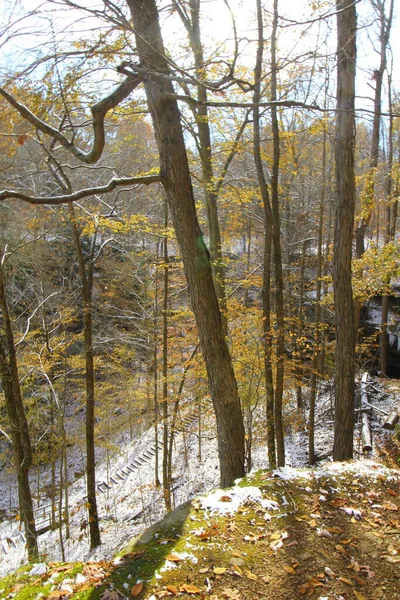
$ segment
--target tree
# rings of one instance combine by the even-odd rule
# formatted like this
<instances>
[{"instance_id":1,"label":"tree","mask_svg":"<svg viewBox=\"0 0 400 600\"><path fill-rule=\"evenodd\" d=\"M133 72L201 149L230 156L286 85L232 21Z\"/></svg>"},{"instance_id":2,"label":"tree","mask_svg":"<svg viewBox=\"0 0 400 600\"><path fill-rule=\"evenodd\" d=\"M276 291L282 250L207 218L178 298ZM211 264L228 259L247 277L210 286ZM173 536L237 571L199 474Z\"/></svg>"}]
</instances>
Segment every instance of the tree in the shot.
<instances>
[{"instance_id":1,"label":"tree","mask_svg":"<svg viewBox=\"0 0 400 600\"><path fill-rule=\"evenodd\" d=\"M132 16L140 62L150 75L144 83L149 108L153 121L160 157L160 169L163 184L179 246L181 251L192 304L198 328L201 346L206 364L210 389L217 420L221 483L223 487L231 485L235 479L244 475L244 426L237 386L225 338L223 325L213 282L210 258L197 219L188 162L181 125L179 110L169 75L169 68L163 45L155 0L127 0Z\"/></svg>"},{"instance_id":2,"label":"tree","mask_svg":"<svg viewBox=\"0 0 400 600\"><path fill-rule=\"evenodd\" d=\"M356 11L354 3L344 0L337 0L337 34L338 38L337 55L337 106L335 148L336 172L336 194L333 278L336 327L335 373L335 415L333 460L347 460L353 457L354 405L355 351L356 339L351 270L352 248L355 202L354 148L355 142L355 117L354 113L355 99L356 49Z\"/></svg>"},{"instance_id":3,"label":"tree","mask_svg":"<svg viewBox=\"0 0 400 600\"><path fill-rule=\"evenodd\" d=\"M13 445L15 464L17 475L19 501L21 518L24 525L29 561L38 558L38 548L32 498L29 479L29 472L32 462L32 449L27 419L21 393L15 342L6 294L4 273L6 254L3 249L0 254L0 306L2 314L2 327L0 331L0 374L11 430L11 437Z\"/></svg>"}]
</instances>

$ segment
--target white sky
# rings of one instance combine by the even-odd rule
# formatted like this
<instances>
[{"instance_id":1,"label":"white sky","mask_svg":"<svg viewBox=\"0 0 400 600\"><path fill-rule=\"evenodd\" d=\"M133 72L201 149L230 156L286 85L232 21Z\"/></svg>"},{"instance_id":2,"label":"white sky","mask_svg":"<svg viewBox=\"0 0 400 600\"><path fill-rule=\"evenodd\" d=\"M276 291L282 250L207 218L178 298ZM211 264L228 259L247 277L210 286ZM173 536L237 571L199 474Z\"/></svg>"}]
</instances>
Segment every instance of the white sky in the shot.
<instances>
[{"instance_id":1,"label":"white sky","mask_svg":"<svg viewBox=\"0 0 400 600\"><path fill-rule=\"evenodd\" d=\"M4 31L10 7L16 6L13 16L26 14L39 7L45 10L44 15L20 21L13 29L18 35L8 44L4 44L8 31L0 39L2 54L0 58L0 70L9 67L11 62L22 63L21 51L32 50L39 53L43 43L50 41L46 28L53 17L53 28L61 30L68 24L68 32L63 36L69 39L78 38L82 31L87 34L89 21L82 21L77 11L53 13L56 4L43 0L6 0L1 3L0 12L0 32ZM322 40L328 35L328 51L325 45L319 47L320 53L329 52L334 55L336 49L335 30L335 16L316 25L285 27L280 30L279 47L280 56L294 58L308 50L314 50L318 40ZM372 96L374 90L367 84L372 84L371 73L379 64L379 56L373 51L369 37L376 37L369 0L362 0L357 4L359 30L358 35L358 63L357 94L363 97ZM223 0L203 0L203 40L204 44L222 51L224 46L229 58L232 36L232 24L229 12ZM236 19L236 24L241 42L242 61L248 68L253 69L255 49L255 0L228 0ZM292 20L305 21L313 16L311 5L320 4L324 13L334 12L334 2L299 0L280 0L279 11L282 16ZM176 51L184 38L183 28L176 17L168 17L162 12L163 31L166 43ZM391 44L395 61L394 68L393 87L400 91L400 60L396 64L396 59L400 54L399 8L395 5L395 17L392 29ZM97 7L102 5L101 0L75 0L86 7ZM367 99L358 99L358 106L370 108L371 104ZM170 5L170 0L160 0L161 6ZM265 2L267 9L272 10L272 0Z\"/></svg>"}]
</instances>

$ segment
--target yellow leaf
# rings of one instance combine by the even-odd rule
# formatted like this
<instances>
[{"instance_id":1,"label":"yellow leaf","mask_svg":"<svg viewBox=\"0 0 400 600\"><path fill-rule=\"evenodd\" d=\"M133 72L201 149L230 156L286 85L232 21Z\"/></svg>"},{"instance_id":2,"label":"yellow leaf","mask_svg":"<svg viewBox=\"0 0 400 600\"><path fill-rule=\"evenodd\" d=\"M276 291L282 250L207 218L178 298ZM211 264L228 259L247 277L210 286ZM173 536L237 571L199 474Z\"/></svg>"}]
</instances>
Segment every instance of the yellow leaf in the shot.
<instances>
[{"instance_id":1,"label":"yellow leaf","mask_svg":"<svg viewBox=\"0 0 400 600\"><path fill-rule=\"evenodd\" d=\"M281 534L279 533L274 533L276 534L271 534L270 539L271 540L279 540L281 538Z\"/></svg>"},{"instance_id":2,"label":"yellow leaf","mask_svg":"<svg viewBox=\"0 0 400 600\"><path fill-rule=\"evenodd\" d=\"M365 595L360 592L353 590L353 592L357 600L368 600Z\"/></svg>"},{"instance_id":3,"label":"yellow leaf","mask_svg":"<svg viewBox=\"0 0 400 600\"><path fill-rule=\"evenodd\" d=\"M213 571L216 575L220 575L224 574L227 570L226 568L220 567L214 567Z\"/></svg>"},{"instance_id":4,"label":"yellow leaf","mask_svg":"<svg viewBox=\"0 0 400 600\"><path fill-rule=\"evenodd\" d=\"M287 573L292 575L296 574L296 572L294 568L288 565L284 565L284 569Z\"/></svg>"},{"instance_id":5,"label":"yellow leaf","mask_svg":"<svg viewBox=\"0 0 400 600\"><path fill-rule=\"evenodd\" d=\"M337 578L342 582L348 585L353 586L354 586L354 583L350 580L346 578L342 577Z\"/></svg>"},{"instance_id":6,"label":"yellow leaf","mask_svg":"<svg viewBox=\"0 0 400 600\"><path fill-rule=\"evenodd\" d=\"M258 577L250 571L249 570L245 570L245 574L247 578L254 581L258 579Z\"/></svg>"},{"instance_id":7,"label":"yellow leaf","mask_svg":"<svg viewBox=\"0 0 400 600\"><path fill-rule=\"evenodd\" d=\"M243 576L243 572L242 571L238 565L234 565L232 568L232 571L234 575L241 577Z\"/></svg>"}]
</instances>

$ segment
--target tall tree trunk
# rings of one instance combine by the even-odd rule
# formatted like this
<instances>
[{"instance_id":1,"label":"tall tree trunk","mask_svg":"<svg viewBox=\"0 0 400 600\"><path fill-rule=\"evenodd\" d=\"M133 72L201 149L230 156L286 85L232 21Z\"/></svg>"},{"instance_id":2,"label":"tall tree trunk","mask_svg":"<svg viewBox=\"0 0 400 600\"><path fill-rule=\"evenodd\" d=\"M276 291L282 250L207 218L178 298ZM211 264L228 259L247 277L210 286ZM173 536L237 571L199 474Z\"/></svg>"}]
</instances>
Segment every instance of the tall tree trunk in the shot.
<instances>
[{"instance_id":1,"label":"tall tree trunk","mask_svg":"<svg viewBox=\"0 0 400 600\"><path fill-rule=\"evenodd\" d=\"M392 96L392 78L390 73L388 77L389 99L389 111L388 152L387 168L386 187L385 229L385 245L395 238L395 223L392 219L393 187L393 123L394 119L393 115ZM389 312L389 296L385 292L382 297L381 327L380 338L379 368L382 373L386 375L387 371L387 351L388 341L387 328ZM390 286L390 276L385 283Z\"/></svg>"},{"instance_id":2,"label":"tall tree trunk","mask_svg":"<svg viewBox=\"0 0 400 600\"><path fill-rule=\"evenodd\" d=\"M263 167L261 151L260 112L258 104L261 98L261 80L264 38L261 0L256 0L257 9L258 41L256 63L254 73L255 81L253 99L254 106L253 113L253 151L258 183L264 208L264 244L262 297L263 315L263 331L264 365L266 397L267 438L268 458L270 468L276 468L275 430L273 373L272 364L272 341L273 337L271 327L271 268L272 246L272 212L269 191Z\"/></svg>"},{"instance_id":3,"label":"tall tree trunk","mask_svg":"<svg viewBox=\"0 0 400 600\"><path fill-rule=\"evenodd\" d=\"M178 242L181 250L188 287L199 333L200 341L206 365L210 390L216 415L221 486L231 485L235 479L244 475L244 427L239 397L213 281L210 257L203 239L197 218L188 162L180 119L180 114L172 85L168 78L158 78L156 73L170 74L163 45L155 0L127 0L133 19L138 54L142 65L150 73L144 84L149 108L153 122L159 151L162 180Z\"/></svg>"},{"instance_id":4,"label":"tall tree trunk","mask_svg":"<svg viewBox=\"0 0 400 600\"><path fill-rule=\"evenodd\" d=\"M168 512L172 510L171 493L171 478L172 474L168 468L169 462L169 447L168 418L169 414L168 407L168 302L169 280L169 267L168 244L168 238L165 234L164 241L164 268L163 307L163 347L162 370L162 403L163 425L163 491L165 506ZM168 206L165 199L165 216L164 225L166 231L168 226Z\"/></svg>"},{"instance_id":5,"label":"tall tree trunk","mask_svg":"<svg viewBox=\"0 0 400 600\"><path fill-rule=\"evenodd\" d=\"M338 41L336 138L335 143L336 175L337 196L335 214L335 229L333 271L334 299L336 326L335 379L335 415L333 460L344 460L351 459L353 454L354 405L355 349L356 333L355 329L351 274L352 245L355 204L355 184L354 161L355 129L354 103L355 99L356 37L356 11L354 3L350 0L337 0L337 29Z\"/></svg>"},{"instance_id":6,"label":"tall tree trunk","mask_svg":"<svg viewBox=\"0 0 400 600\"><path fill-rule=\"evenodd\" d=\"M74 240L75 249L77 256L82 288L83 318L84 339L86 402L86 465L88 508L90 540L90 549L95 548L101 544L96 493L95 458L94 420L95 396L95 381L93 347L92 306L93 275L94 263L94 239L92 250L87 268L86 267L73 205L69 204L69 210Z\"/></svg>"},{"instance_id":7,"label":"tall tree trunk","mask_svg":"<svg viewBox=\"0 0 400 600\"><path fill-rule=\"evenodd\" d=\"M356 258L360 259L365 252L365 235L370 222L374 206L375 186L375 180L379 159L379 149L381 118L381 112L383 81L384 74L387 66L387 48L389 43L393 14L394 0L390 0L389 14L386 18L385 11L385 0L377 0L371 3L377 13L377 18L380 25L380 64L378 69L374 70L373 77L375 81L374 107L372 132L371 151L369 165L369 170L366 177L365 192L363 200L362 213L361 217L356 229ZM356 332L358 331L361 307L361 302L358 298L355 300L356 322Z\"/></svg>"},{"instance_id":8,"label":"tall tree trunk","mask_svg":"<svg viewBox=\"0 0 400 600\"><path fill-rule=\"evenodd\" d=\"M280 139L278 119L276 105L271 105L271 112L273 143L273 160L271 180L271 193L273 249L275 276L275 290L277 333L277 347L276 351L277 361L275 395L275 404L274 408L277 452L277 463L279 467L285 466L285 453L282 410L284 378L285 339L284 334L284 282L283 278L280 221L279 192L278 186L280 159ZM277 75L278 69L276 53L278 18L278 0L274 0L272 33L271 38L271 102L277 102Z\"/></svg>"},{"instance_id":9,"label":"tall tree trunk","mask_svg":"<svg viewBox=\"0 0 400 600\"><path fill-rule=\"evenodd\" d=\"M324 126L322 146L322 174L321 191L319 207L318 239L317 260L316 289L316 305L313 342L313 349L311 373L310 390L309 424L308 431L308 461L311 466L315 461L315 447L314 443L315 427L315 413L317 393L318 380L320 376L321 340L320 330L321 326L321 301L323 250L322 246L323 240L323 229L324 213L326 190L326 167L327 131Z\"/></svg>"},{"instance_id":10,"label":"tall tree trunk","mask_svg":"<svg viewBox=\"0 0 400 600\"><path fill-rule=\"evenodd\" d=\"M0 307L2 314L2 329L0 333L0 373L8 416L10 424L18 486L18 490L21 519L24 525L28 556L28 560L36 560L39 554L29 477L29 472L32 462L32 452L28 424L22 399L19 380L19 375L16 352L13 333L6 295L4 276L3 253L0 257L2 263L0 267Z\"/></svg>"}]
</instances>

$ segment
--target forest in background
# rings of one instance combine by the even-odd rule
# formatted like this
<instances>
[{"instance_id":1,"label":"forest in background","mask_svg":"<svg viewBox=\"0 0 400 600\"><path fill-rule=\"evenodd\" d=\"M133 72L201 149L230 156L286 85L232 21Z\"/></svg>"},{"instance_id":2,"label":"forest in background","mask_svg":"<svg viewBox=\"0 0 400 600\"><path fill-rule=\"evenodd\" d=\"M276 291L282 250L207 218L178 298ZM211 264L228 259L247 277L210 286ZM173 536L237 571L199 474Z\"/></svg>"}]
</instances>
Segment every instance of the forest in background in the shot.
<instances>
[{"instance_id":1,"label":"forest in background","mask_svg":"<svg viewBox=\"0 0 400 600\"><path fill-rule=\"evenodd\" d=\"M181 399L198 404L209 394L216 410L222 485L227 485L251 467L252 421L256 407L264 407L269 466L284 465L285 404L296 401L299 422L309 427L309 463L314 463L314 416L320 382L335 377L336 397L347 401L336 409L338 435L352 433L336 443L336 458L351 458L355 371L367 367L386 373L387 347L390 301L399 272L398 203L400 176L399 96L393 81L394 67L390 47L394 0L360 1L357 37L364 26L374 49L369 67L355 70L355 4L312 3L297 23L275 2L255 1L243 32L243 7L215 1L229 24L229 39L212 41L210 4L196 0L160 3L159 19L153 1L99 2L88 8L68 0L42 3L25 15L23 4L10 2L2 11L1 168L0 370L3 394L1 402L2 464L12 463L18 477L20 510L31 556L38 552L29 473L46 464L66 495L69 481L68 448L79 444L87 458L89 524L92 548L101 543L96 508L95 447L112 452L112 435L123 427L135 432L137 420L163 425L163 448L156 460L156 483L162 483L167 510L171 505L172 440ZM356 336L365 301L382 296L381 330ZM370 108L357 109L354 86L365 80L371 99ZM334 341L341 322L349 339ZM335 20L344 37L335 50ZM341 275L352 275L350 290L342 287ZM343 143L339 127L346 127L348 138Z\"/></svg>"}]
</instances>

